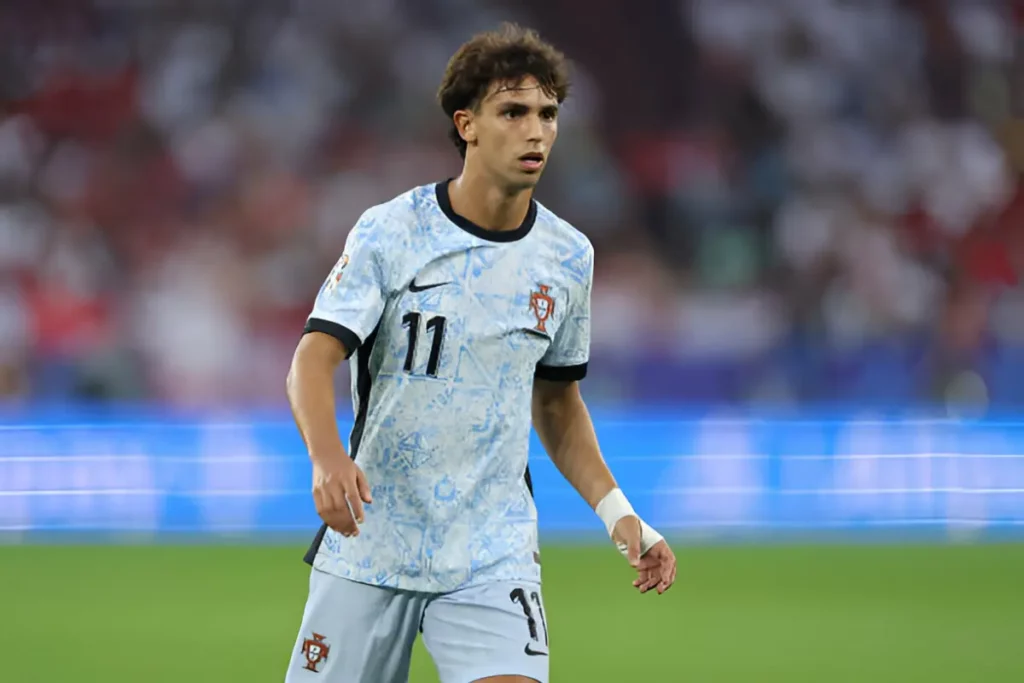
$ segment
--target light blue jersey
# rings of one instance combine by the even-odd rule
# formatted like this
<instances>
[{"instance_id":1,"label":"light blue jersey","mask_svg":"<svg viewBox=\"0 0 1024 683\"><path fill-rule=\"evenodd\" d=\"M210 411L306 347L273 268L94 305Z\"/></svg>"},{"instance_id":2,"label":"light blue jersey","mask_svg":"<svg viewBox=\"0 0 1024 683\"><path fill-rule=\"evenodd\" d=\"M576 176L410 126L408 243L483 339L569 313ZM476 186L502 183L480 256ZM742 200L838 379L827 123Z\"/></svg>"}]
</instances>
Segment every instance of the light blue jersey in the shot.
<instances>
[{"instance_id":1,"label":"light blue jersey","mask_svg":"<svg viewBox=\"0 0 1024 683\"><path fill-rule=\"evenodd\" d=\"M535 201L521 227L507 232L485 231L452 211L447 182L415 189L365 212L347 239L343 255L321 289L305 329L336 336L354 356L352 377L355 420L348 450L365 473L374 497L357 537L348 538L322 527L306 559L318 570L364 583L425 592L443 592L487 582L513 580L539 581L537 520L527 469L533 379L580 380L586 373L589 351L593 249L586 237Z\"/></svg>"}]
</instances>

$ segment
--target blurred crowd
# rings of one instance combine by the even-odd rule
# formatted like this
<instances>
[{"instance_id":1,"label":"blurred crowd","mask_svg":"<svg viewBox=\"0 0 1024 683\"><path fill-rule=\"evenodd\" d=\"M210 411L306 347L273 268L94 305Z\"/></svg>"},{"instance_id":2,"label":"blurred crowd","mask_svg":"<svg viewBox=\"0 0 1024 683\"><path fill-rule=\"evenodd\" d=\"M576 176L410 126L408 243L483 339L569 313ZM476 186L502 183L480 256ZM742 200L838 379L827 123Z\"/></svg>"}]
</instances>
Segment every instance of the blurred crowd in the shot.
<instances>
[{"instance_id":1,"label":"blurred crowd","mask_svg":"<svg viewBox=\"0 0 1024 683\"><path fill-rule=\"evenodd\" d=\"M1014 2L903 0L649 0L640 6L613 0L525 0L514 4L478 0L46 2L8 0L0 6L0 395L15 400L159 401L177 404L280 403L287 364L317 290L340 252L348 231L362 210L412 187L455 175L461 165L433 96L448 56L472 33L511 18L535 27L573 58L575 88L538 198L589 235L597 251L590 395L603 401L788 405L1010 404L1024 402L1024 301L1016 282L1024 254L1024 49L1024 7Z\"/></svg>"}]
</instances>

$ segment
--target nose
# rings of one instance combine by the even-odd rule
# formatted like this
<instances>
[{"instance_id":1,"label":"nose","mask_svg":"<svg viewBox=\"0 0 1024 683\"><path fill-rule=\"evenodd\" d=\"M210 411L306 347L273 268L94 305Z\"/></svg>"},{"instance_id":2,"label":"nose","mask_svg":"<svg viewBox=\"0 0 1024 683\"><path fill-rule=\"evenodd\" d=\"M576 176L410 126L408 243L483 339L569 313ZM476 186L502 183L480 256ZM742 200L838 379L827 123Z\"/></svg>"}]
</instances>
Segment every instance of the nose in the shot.
<instances>
[{"instance_id":1,"label":"nose","mask_svg":"<svg viewBox=\"0 0 1024 683\"><path fill-rule=\"evenodd\" d=\"M527 140L530 142L538 142L543 140L543 125L539 116L527 116L528 123L527 126Z\"/></svg>"}]
</instances>

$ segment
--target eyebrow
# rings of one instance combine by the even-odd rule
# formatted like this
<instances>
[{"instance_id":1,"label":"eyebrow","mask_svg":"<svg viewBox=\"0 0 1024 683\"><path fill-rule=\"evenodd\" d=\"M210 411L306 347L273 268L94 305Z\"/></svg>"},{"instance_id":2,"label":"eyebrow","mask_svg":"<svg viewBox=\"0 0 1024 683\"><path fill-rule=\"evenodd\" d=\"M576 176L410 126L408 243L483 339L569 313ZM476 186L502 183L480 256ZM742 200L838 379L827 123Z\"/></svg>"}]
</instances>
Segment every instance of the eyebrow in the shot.
<instances>
[{"instance_id":1,"label":"eyebrow","mask_svg":"<svg viewBox=\"0 0 1024 683\"><path fill-rule=\"evenodd\" d=\"M524 112L530 109L529 105L519 102L507 102L499 105L499 111L504 112ZM541 106L540 111L543 114L556 114L559 110L558 105L552 104Z\"/></svg>"}]
</instances>

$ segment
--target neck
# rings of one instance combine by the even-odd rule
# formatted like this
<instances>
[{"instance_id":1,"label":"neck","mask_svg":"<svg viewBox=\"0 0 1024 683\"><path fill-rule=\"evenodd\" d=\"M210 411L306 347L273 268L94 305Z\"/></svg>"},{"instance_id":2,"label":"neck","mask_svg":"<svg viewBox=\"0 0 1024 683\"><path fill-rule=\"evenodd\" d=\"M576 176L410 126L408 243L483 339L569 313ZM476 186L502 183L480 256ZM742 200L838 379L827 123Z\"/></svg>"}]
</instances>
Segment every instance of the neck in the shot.
<instances>
[{"instance_id":1,"label":"neck","mask_svg":"<svg viewBox=\"0 0 1024 683\"><path fill-rule=\"evenodd\" d=\"M448 188L453 211L486 230L505 231L517 229L527 217L532 196L532 188L512 189L503 188L482 173L472 172L467 166L461 175L452 181Z\"/></svg>"}]
</instances>

